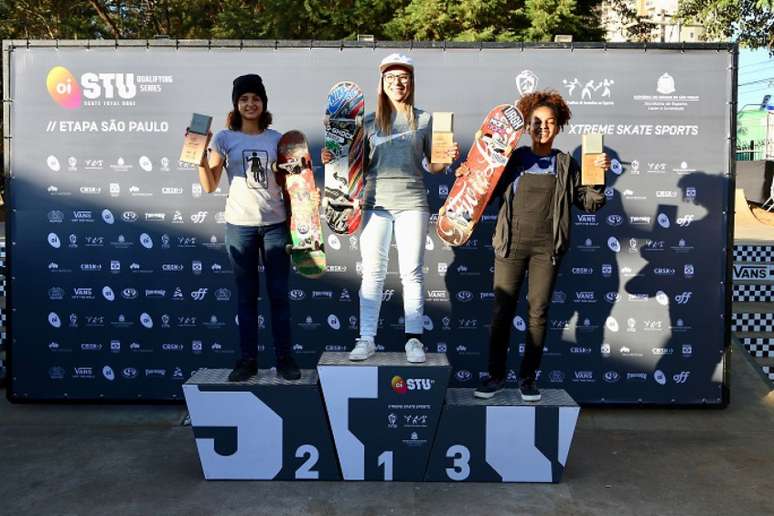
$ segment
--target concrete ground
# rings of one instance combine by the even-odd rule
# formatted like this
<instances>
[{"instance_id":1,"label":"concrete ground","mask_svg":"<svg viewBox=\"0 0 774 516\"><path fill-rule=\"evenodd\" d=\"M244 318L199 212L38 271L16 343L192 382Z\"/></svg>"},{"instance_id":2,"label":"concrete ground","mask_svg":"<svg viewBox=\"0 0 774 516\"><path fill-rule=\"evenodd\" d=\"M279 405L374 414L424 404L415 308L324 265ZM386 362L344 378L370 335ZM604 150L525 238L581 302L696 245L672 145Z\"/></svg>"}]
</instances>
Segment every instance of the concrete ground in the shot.
<instances>
[{"instance_id":1,"label":"concrete ground","mask_svg":"<svg viewBox=\"0 0 774 516\"><path fill-rule=\"evenodd\" d=\"M203 480L190 427L179 426L185 410L180 406L114 406L12 405L0 400L0 514L108 514L112 515L307 514L466 515L470 514L685 515L771 514L774 491L774 391L770 392L740 347L732 353L732 401L727 410L583 409L563 481L556 485L519 485L394 483L210 482Z\"/></svg>"}]
</instances>

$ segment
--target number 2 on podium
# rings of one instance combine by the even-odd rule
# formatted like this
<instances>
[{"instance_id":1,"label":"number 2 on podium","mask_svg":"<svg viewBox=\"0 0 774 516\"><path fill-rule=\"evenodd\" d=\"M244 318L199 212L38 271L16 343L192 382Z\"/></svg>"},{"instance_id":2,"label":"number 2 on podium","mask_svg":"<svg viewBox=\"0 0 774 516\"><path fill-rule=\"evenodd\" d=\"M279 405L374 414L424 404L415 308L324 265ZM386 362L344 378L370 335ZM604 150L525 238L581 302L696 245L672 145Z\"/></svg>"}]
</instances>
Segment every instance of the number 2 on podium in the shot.
<instances>
[{"instance_id":1,"label":"number 2 on podium","mask_svg":"<svg viewBox=\"0 0 774 516\"><path fill-rule=\"evenodd\" d=\"M319 472L312 469L317 463L319 459L319 450L314 446L309 444L305 444L298 447L295 453L295 458L302 458L307 457L307 460L295 471L295 479L319 479Z\"/></svg>"}]
</instances>

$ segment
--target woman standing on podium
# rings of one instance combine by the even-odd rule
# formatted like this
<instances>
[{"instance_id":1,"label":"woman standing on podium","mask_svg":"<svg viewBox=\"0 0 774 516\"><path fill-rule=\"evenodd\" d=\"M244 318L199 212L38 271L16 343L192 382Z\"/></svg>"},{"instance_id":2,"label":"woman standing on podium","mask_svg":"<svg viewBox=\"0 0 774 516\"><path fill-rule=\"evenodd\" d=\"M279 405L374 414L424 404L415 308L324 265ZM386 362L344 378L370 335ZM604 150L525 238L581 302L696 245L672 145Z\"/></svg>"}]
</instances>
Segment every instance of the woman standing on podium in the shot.
<instances>
[{"instance_id":1,"label":"woman standing on podium","mask_svg":"<svg viewBox=\"0 0 774 516\"><path fill-rule=\"evenodd\" d=\"M578 164L569 154L553 148L554 139L571 118L571 110L556 91L538 91L522 97L516 105L524 116L532 142L531 147L521 147L513 152L491 198L499 198L501 203L493 239L495 255L494 278L494 304L489 346L489 377L473 394L479 398L490 398L503 389L506 378L506 364L512 321L516 311L518 297L525 275L528 270L528 318L525 351L519 370L519 387L523 401L538 401L542 398L536 386L536 373L542 357L546 327L546 317L561 257L567 249L569 241L571 205L592 213L605 205L604 185L585 185L581 183L581 173ZM610 159L603 152L594 163L605 171L610 167Z\"/></svg>"},{"instance_id":2,"label":"woman standing on podium","mask_svg":"<svg viewBox=\"0 0 774 516\"><path fill-rule=\"evenodd\" d=\"M363 223L360 239L362 266L362 283L359 291L360 305L360 335L348 357L354 361L366 360L375 353L375 340L391 241L394 232L397 246L405 320L405 351L408 362L420 363L425 361L424 346L421 341L423 331L424 283L423 263L429 216L429 208L423 172L437 173L445 169L445 164L429 164L432 139L430 114L414 106L415 85L413 60L405 55L394 53L384 58L379 65L380 76L376 111L367 115L364 120L365 144ZM321 159L325 164L334 157L324 148ZM455 160L460 153L455 143L448 152Z\"/></svg>"},{"instance_id":3,"label":"woman standing on podium","mask_svg":"<svg viewBox=\"0 0 774 516\"><path fill-rule=\"evenodd\" d=\"M210 194L218 187L224 167L228 175L229 191L225 209L226 229L225 244L233 268L238 297L238 316L241 355L229 377L229 381L244 381L257 373L259 266L259 255L265 268L268 295L270 300L271 321L277 373L287 380L300 379L300 371L292 355L290 335L290 311L288 297L288 282L291 261L284 247L290 242L286 207L281 188L272 171L272 164L277 158L277 144L282 134L269 128L273 117L267 109L267 97L264 85L259 75L249 74L234 79L232 94L233 110L228 114L227 128L218 132L213 139L209 157L206 152L199 167L199 178L204 190Z\"/></svg>"}]
</instances>

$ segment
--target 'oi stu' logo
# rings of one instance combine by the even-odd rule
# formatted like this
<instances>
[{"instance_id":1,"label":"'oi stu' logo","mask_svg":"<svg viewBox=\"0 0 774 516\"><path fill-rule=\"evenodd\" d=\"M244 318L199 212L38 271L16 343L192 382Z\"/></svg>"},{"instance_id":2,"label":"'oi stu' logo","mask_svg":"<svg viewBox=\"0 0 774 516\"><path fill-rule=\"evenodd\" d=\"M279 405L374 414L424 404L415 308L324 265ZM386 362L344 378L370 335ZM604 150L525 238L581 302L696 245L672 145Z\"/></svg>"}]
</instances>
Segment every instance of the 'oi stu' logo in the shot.
<instances>
[{"instance_id":1,"label":"'oi stu' logo","mask_svg":"<svg viewBox=\"0 0 774 516\"><path fill-rule=\"evenodd\" d=\"M393 391L399 394L405 394L408 389L407 385L405 381L402 377L396 375L392 378L391 382L391 386Z\"/></svg>"}]
</instances>

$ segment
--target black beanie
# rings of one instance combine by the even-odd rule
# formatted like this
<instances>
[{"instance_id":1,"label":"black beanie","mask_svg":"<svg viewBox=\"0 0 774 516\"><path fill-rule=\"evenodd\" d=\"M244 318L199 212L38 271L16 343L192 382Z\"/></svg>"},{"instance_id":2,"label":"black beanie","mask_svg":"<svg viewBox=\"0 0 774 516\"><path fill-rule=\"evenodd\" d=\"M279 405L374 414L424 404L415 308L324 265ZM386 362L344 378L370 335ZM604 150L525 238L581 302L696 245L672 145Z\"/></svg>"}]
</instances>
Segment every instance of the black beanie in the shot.
<instances>
[{"instance_id":1,"label":"black beanie","mask_svg":"<svg viewBox=\"0 0 774 516\"><path fill-rule=\"evenodd\" d=\"M254 93L260 97L263 103L263 109L267 110L267 98L266 91L260 76L256 74L247 74L236 78L233 82L232 100L235 110L237 105L239 97L246 93Z\"/></svg>"}]
</instances>

